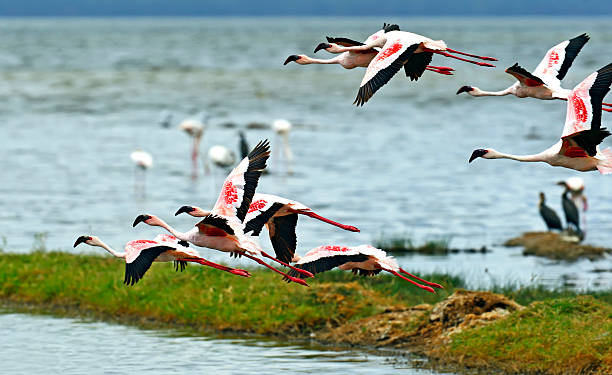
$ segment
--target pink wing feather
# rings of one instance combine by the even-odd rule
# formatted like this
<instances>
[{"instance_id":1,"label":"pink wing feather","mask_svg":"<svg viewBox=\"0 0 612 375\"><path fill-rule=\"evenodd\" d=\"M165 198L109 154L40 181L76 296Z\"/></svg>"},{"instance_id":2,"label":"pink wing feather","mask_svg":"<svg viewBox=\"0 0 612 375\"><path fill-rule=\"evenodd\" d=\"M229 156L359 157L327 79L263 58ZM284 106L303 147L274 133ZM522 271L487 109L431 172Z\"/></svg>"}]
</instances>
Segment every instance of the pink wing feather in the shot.
<instances>
[{"instance_id":1,"label":"pink wing feather","mask_svg":"<svg viewBox=\"0 0 612 375\"><path fill-rule=\"evenodd\" d=\"M591 122L593 115L593 109L590 96L589 91L597 77L598 73L594 72L585 79L572 90L568 96L567 105L567 111L565 124L562 135L562 138L584 130L589 130L591 127Z\"/></svg>"}]
</instances>

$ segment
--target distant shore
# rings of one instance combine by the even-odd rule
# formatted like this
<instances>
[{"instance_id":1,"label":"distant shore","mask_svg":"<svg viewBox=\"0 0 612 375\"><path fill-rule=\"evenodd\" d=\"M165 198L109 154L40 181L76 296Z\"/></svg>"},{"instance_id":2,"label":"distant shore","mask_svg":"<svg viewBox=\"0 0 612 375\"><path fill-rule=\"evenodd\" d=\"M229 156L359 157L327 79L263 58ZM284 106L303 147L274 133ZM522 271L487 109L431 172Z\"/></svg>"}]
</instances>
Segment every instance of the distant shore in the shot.
<instances>
[{"instance_id":1,"label":"distant shore","mask_svg":"<svg viewBox=\"0 0 612 375\"><path fill-rule=\"evenodd\" d=\"M511 374L612 374L612 292L602 292L581 296L569 291L548 291L542 288L498 289L501 294L460 290L464 283L457 278L440 275L425 275L448 288L436 296L420 290L397 278L389 277L359 278L345 272L330 272L309 280L310 288L285 283L274 273L259 269L254 270L250 280L205 267L189 266L185 272L175 272L170 264L156 264L135 287L127 287L122 284L124 267L121 261L105 256L79 255L57 252L35 252L28 254L0 253L0 302L10 310L66 316L79 316L149 328L176 328L196 334L226 333L251 334L296 339L313 339L327 344L388 348L426 355L432 367L449 370L479 369Z\"/></svg>"}]
</instances>

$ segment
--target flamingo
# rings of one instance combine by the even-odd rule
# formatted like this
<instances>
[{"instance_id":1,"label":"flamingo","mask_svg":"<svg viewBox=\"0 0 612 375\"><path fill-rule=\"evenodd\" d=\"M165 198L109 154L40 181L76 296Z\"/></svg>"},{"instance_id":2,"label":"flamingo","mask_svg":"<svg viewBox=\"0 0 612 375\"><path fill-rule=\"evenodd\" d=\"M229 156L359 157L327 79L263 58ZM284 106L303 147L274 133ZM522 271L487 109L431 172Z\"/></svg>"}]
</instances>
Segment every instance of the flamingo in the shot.
<instances>
[{"instance_id":1,"label":"flamingo","mask_svg":"<svg viewBox=\"0 0 612 375\"><path fill-rule=\"evenodd\" d=\"M272 122L272 128L281 140L283 153L283 158L289 174L293 174L292 165L293 155L289 143L289 134L293 125L287 120L283 119L278 119Z\"/></svg>"},{"instance_id":2,"label":"flamingo","mask_svg":"<svg viewBox=\"0 0 612 375\"><path fill-rule=\"evenodd\" d=\"M474 97L487 96L497 96L514 95L520 98L530 97L539 99L548 100L558 99L563 100L567 100L571 90L565 89L561 87L561 81L566 75L574 60L584 45L588 42L589 38L588 34L583 34L571 39L563 41L549 49L532 74L516 63L504 71L510 74L516 78L517 82L504 90L495 92L483 91L477 87L467 86L462 86L457 92L457 94L465 92ZM612 104L603 103L601 105L612 106ZM612 111L612 109L608 109L604 108L605 111Z\"/></svg>"},{"instance_id":3,"label":"flamingo","mask_svg":"<svg viewBox=\"0 0 612 375\"><path fill-rule=\"evenodd\" d=\"M179 125L179 129L184 131L186 133L192 138L193 142L191 157L192 161L192 177L197 177L198 164L197 162L199 154L199 149L201 141L206 125L208 117L206 113L202 113L202 121L192 118L186 119L182 121Z\"/></svg>"},{"instance_id":4,"label":"flamingo","mask_svg":"<svg viewBox=\"0 0 612 375\"><path fill-rule=\"evenodd\" d=\"M382 250L369 245L362 245L354 247L334 246L326 245L312 249L296 262L296 267L307 270L315 274L327 271L337 267L343 270L351 270L353 273L365 276L369 276L377 274L383 271L388 272L407 281L420 288L430 292L435 293L434 288L444 289L441 285L431 282L425 280L407 272L401 268L393 257L389 256ZM425 284L423 285L401 275L400 272ZM301 277L294 271L288 272L294 276Z\"/></svg>"},{"instance_id":5,"label":"flamingo","mask_svg":"<svg viewBox=\"0 0 612 375\"><path fill-rule=\"evenodd\" d=\"M152 168L153 164L153 158L151 154L143 150L137 149L130 154L130 157L136 168L134 176L135 178L134 183L134 187L135 191L138 191L138 177L140 174L142 183L141 184L144 193L145 180L146 176L146 170Z\"/></svg>"},{"instance_id":6,"label":"flamingo","mask_svg":"<svg viewBox=\"0 0 612 375\"><path fill-rule=\"evenodd\" d=\"M561 231L563 229L562 226L561 221L559 217L553 209L549 207L545 204L545 195L542 191L539 194L539 201L538 205L540 214L546 225L548 229L548 231L557 230Z\"/></svg>"},{"instance_id":7,"label":"flamingo","mask_svg":"<svg viewBox=\"0 0 612 375\"><path fill-rule=\"evenodd\" d=\"M566 121L560 141L551 147L537 154L529 155L515 155L502 153L492 149L480 149L474 150L468 162L480 157L487 159L510 159L525 162L544 162L554 166L558 166L581 171L599 170L603 174L612 173L612 151L608 148L600 151L598 146L605 138L611 134L606 128L601 128L602 101L607 92L612 81L612 64L609 64L590 75L573 89L568 96Z\"/></svg>"},{"instance_id":8,"label":"flamingo","mask_svg":"<svg viewBox=\"0 0 612 375\"><path fill-rule=\"evenodd\" d=\"M382 29L369 37L362 45L342 46L337 46L334 51L341 52L361 52L370 50L374 48L381 48L376 56L369 64L354 103L359 106L363 105L403 67L408 77L420 77L430 62L434 53L486 67L495 67L492 64L470 60L453 55L454 53L491 61L496 61L497 59L490 57L473 55L448 48L443 40L435 41L424 36L408 32L400 31L398 26L385 24Z\"/></svg>"},{"instance_id":9,"label":"flamingo","mask_svg":"<svg viewBox=\"0 0 612 375\"><path fill-rule=\"evenodd\" d=\"M205 217L193 228L187 232L180 232L174 229L161 219L153 215L141 214L134 220L133 227L142 222L148 225L162 227L179 239L200 246L244 256L261 264L297 283L308 286L302 279L293 277L269 265L253 255L259 255L273 260L294 270L294 267L267 254L251 237L244 234L244 220L260 177L270 153L268 140L259 143L239 165L231 172L224 182L220 195L211 213ZM307 271L299 270L299 272L311 278L313 275Z\"/></svg>"},{"instance_id":10,"label":"flamingo","mask_svg":"<svg viewBox=\"0 0 612 375\"><path fill-rule=\"evenodd\" d=\"M211 147L208 151L208 159L216 166L223 169L226 169L234 165L236 158L234 153L226 147L220 145L216 145Z\"/></svg>"},{"instance_id":11,"label":"flamingo","mask_svg":"<svg viewBox=\"0 0 612 375\"><path fill-rule=\"evenodd\" d=\"M253 196L252 202L245 217L245 233L253 232L251 234L258 237L264 224L267 228L277 259L281 260L288 263L292 261L296 250L297 239L295 230L299 214L311 217L346 230L359 233L359 229L353 226L342 224L321 216L316 213L310 208L299 202L273 195L257 193ZM175 214L187 213L192 216L197 217L205 217L211 213L195 206L182 206Z\"/></svg>"},{"instance_id":12,"label":"flamingo","mask_svg":"<svg viewBox=\"0 0 612 375\"><path fill-rule=\"evenodd\" d=\"M157 236L154 240L136 240L127 242L125 246L125 252L118 252L103 242L96 236L87 235L78 237L74 244L74 248L81 243L85 243L91 246L101 247L116 257L125 259L126 264L124 284L129 285L134 285L141 279L148 270L153 262L169 262L174 261L176 270L184 270L187 262L193 262L219 269L237 275L247 277L251 276L248 271L226 267L209 261L203 258L194 250L187 247L182 243L176 239L172 240L170 236L164 237Z\"/></svg>"}]
</instances>

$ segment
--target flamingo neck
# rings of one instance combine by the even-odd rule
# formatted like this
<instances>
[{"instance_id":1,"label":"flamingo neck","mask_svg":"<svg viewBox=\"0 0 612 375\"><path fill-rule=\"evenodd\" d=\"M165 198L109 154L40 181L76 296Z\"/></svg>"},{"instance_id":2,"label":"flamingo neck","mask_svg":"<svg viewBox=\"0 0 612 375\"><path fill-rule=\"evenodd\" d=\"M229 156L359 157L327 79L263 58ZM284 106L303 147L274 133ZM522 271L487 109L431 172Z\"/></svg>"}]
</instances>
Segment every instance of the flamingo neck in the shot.
<instances>
[{"instance_id":1,"label":"flamingo neck","mask_svg":"<svg viewBox=\"0 0 612 375\"><path fill-rule=\"evenodd\" d=\"M188 235L187 237L186 233L180 232L176 230L164 221L160 219L158 219L159 222L152 225L161 227L165 229L175 237L179 239L180 240L188 241L189 243Z\"/></svg>"},{"instance_id":2,"label":"flamingo neck","mask_svg":"<svg viewBox=\"0 0 612 375\"><path fill-rule=\"evenodd\" d=\"M515 94L515 86L511 86L504 90L498 91L485 91L475 87L472 88L474 89L468 92L471 96L477 96L475 97L484 96L504 96L512 94Z\"/></svg>"},{"instance_id":3,"label":"flamingo neck","mask_svg":"<svg viewBox=\"0 0 612 375\"><path fill-rule=\"evenodd\" d=\"M509 159L518 161L523 162L546 162L547 160L543 153L527 155L516 155L503 153L492 150L486 157L488 159Z\"/></svg>"},{"instance_id":4,"label":"flamingo neck","mask_svg":"<svg viewBox=\"0 0 612 375\"><path fill-rule=\"evenodd\" d=\"M305 56L300 60L303 60L299 62L303 65L310 64L338 64L340 59L340 55L335 57L330 59L319 59L313 58L306 56Z\"/></svg>"},{"instance_id":5,"label":"flamingo neck","mask_svg":"<svg viewBox=\"0 0 612 375\"><path fill-rule=\"evenodd\" d=\"M100 244L96 246L103 248L104 249L114 256L120 258L125 258L126 256L126 252L118 252L105 243L101 241L100 240Z\"/></svg>"}]
</instances>

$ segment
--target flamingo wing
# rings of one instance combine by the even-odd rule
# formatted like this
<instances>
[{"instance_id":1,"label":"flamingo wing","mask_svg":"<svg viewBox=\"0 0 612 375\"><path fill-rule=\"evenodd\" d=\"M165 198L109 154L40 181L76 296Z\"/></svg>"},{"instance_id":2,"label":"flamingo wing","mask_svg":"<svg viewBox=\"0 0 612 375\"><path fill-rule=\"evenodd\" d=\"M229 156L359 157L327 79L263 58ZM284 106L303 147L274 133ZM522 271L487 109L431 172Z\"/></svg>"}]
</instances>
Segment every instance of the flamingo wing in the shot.
<instances>
[{"instance_id":1,"label":"flamingo wing","mask_svg":"<svg viewBox=\"0 0 612 375\"><path fill-rule=\"evenodd\" d=\"M534 75L540 77L546 81L553 81L556 85L560 85L559 81L563 79L567 73L573 62L582 48L589 40L589 36L585 33L569 40L566 40L556 45L549 49L542 60L538 65L534 71Z\"/></svg>"},{"instance_id":2,"label":"flamingo wing","mask_svg":"<svg viewBox=\"0 0 612 375\"><path fill-rule=\"evenodd\" d=\"M264 225L270 221L270 220L284 205L283 203L275 202L271 202L264 200L259 200L253 202L245 219L245 228L244 233L253 232L252 235L257 236L259 235Z\"/></svg>"},{"instance_id":3,"label":"flamingo wing","mask_svg":"<svg viewBox=\"0 0 612 375\"><path fill-rule=\"evenodd\" d=\"M531 87L545 85L544 81L540 78L532 74L522 67L515 63L514 65L506 69L505 72L515 77L523 86L527 86Z\"/></svg>"},{"instance_id":4,"label":"flamingo wing","mask_svg":"<svg viewBox=\"0 0 612 375\"><path fill-rule=\"evenodd\" d=\"M158 256L167 251L175 249L173 247L165 245L160 245L153 241L147 241L147 243L143 243L140 241L132 241L125 246L130 256L126 256L126 264L124 284L129 285L133 285L139 281L144 275ZM136 247L135 251L129 252L130 243L140 242Z\"/></svg>"},{"instance_id":5,"label":"flamingo wing","mask_svg":"<svg viewBox=\"0 0 612 375\"><path fill-rule=\"evenodd\" d=\"M256 147L249 153L229 175L224 182L221 192L211 214L228 218L236 218L241 222L243 222L250 205L260 177L266 166L266 162L270 154L269 142L266 140L258 143Z\"/></svg>"},{"instance_id":6,"label":"flamingo wing","mask_svg":"<svg viewBox=\"0 0 612 375\"><path fill-rule=\"evenodd\" d=\"M206 216L199 222L196 225L201 233L207 236L220 237L234 236L236 231L231 227L227 218L212 214Z\"/></svg>"},{"instance_id":7,"label":"flamingo wing","mask_svg":"<svg viewBox=\"0 0 612 375\"><path fill-rule=\"evenodd\" d=\"M395 38L388 38L386 43L373 60L369 64L360 86L357 96L353 104L358 106L362 106L383 86L398 72L418 47L420 42L409 38L393 37Z\"/></svg>"},{"instance_id":8,"label":"flamingo wing","mask_svg":"<svg viewBox=\"0 0 612 375\"><path fill-rule=\"evenodd\" d=\"M276 258L287 263L291 262L296 250L297 241L295 228L296 228L298 218L298 214L294 214L286 215L274 218L273 218L271 223L268 223L268 229L271 242L276 255Z\"/></svg>"},{"instance_id":9,"label":"flamingo wing","mask_svg":"<svg viewBox=\"0 0 612 375\"><path fill-rule=\"evenodd\" d=\"M327 271L340 266L346 263L353 262L358 263L367 261L370 257L368 256L348 247L336 246L322 246L309 251L294 267L309 271L314 274L315 274ZM295 277L304 277L294 270L289 270L288 275Z\"/></svg>"},{"instance_id":10,"label":"flamingo wing","mask_svg":"<svg viewBox=\"0 0 612 375\"><path fill-rule=\"evenodd\" d=\"M596 146L602 142L611 133L606 129L601 127L602 102L604 97L608 92L612 81L612 63L611 63L588 76L570 92L568 96L566 120L562 135L563 143L561 150L566 156L572 157L571 153L577 154L576 147L583 149L590 156L595 156L597 151Z\"/></svg>"},{"instance_id":11,"label":"flamingo wing","mask_svg":"<svg viewBox=\"0 0 612 375\"><path fill-rule=\"evenodd\" d=\"M408 60L404 65L405 75L411 79L411 81L418 80L422 75L431 61L434 53L428 52L424 52L422 53L412 54Z\"/></svg>"}]
</instances>

